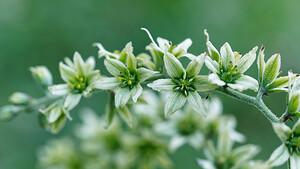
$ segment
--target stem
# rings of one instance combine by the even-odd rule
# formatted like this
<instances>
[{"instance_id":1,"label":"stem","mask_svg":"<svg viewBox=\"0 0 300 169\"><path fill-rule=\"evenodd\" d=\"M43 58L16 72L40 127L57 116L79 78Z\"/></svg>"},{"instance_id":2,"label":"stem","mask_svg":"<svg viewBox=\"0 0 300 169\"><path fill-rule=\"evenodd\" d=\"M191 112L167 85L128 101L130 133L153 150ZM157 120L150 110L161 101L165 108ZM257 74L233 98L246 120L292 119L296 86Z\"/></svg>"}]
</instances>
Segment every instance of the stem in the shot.
<instances>
[{"instance_id":1,"label":"stem","mask_svg":"<svg viewBox=\"0 0 300 169\"><path fill-rule=\"evenodd\" d=\"M280 122L279 118L273 113L272 112L264 103L262 99L260 98L253 97L240 92L234 90L229 88L218 88L217 90L222 92L235 98L239 100L247 103L256 107L262 112L265 117L267 117L270 122L276 122L276 123Z\"/></svg>"}]
</instances>

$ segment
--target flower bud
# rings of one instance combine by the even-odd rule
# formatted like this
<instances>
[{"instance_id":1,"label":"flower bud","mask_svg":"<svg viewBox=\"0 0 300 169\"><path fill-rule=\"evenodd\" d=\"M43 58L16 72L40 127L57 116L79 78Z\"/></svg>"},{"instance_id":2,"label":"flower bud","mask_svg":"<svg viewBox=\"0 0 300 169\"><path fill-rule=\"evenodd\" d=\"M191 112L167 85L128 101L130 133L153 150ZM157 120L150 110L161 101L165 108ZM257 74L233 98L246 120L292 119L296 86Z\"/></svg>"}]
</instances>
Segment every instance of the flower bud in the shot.
<instances>
[{"instance_id":1,"label":"flower bud","mask_svg":"<svg viewBox=\"0 0 300 169\"><path fill-rule=\"evenodd\" d=\"M48 86L52 85L53 81L51 72L49 71L47 67L43 66L37 66L35 67L31 67L30 70L32 72L32 76L34 77L37 82L37 83L41 85L43 89L47 89L48 87Z\"/></svg>"},{"instance_id":2,"label":"flower bud","mask_svg":"<svg viewBox=\"0 0 300 169\"><path fill-rule=\"evenodd\" d=\"M20 111L24 108L23 107L10 105L6 105L8 106L5 106L1 108L0 109L0 121L8 121L14 118L14 116L16 116L19 112Z\"/></svg>"},{"instance_id":3,"label":"flower bud","mask_svg":"<svg viewBox=\"0 0 300 169\"><path fill-rule=\"evenodd\" d=\"M16 92L14 93L9 97L9 101L14 104L17 105L24 105L28 104L28 103L31 99L32 98L28 95L24 93L20 92Z\"/></svg>"}]
</instances>

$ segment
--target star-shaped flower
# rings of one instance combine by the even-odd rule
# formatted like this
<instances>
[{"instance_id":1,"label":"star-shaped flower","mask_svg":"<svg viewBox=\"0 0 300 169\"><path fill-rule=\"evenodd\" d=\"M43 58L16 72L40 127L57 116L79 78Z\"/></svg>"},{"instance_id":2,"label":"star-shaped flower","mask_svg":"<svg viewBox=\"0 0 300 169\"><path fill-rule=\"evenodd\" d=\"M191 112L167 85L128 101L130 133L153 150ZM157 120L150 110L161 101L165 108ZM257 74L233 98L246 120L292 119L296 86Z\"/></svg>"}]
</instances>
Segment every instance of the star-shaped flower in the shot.
<instances>
[{"instance_id":1,"label":"star-shaped flower","mask_svg":"<svg viewBox=\"0 0 300 169\"><path fill-rule=\"evenodd\" d=\"M150 77L157 72L144 68L139 68L137 69L135 56L133 54L133 48L131 42L129 42L124 49L125 53L119 56L118 59L111 58L110 56L107 56L104 62L105 65L110 74L116 77L106 77L101 79L94 83L93 87L97 89L108 90L115 90L115 106L118 108L123 108L127 103L130 98L131 97L135 103L139 97L142 93L143 89L140 83L144 82L146 80Z\"/></svg>"},{"instance_id":2,"label":"star-shaped flower","mask_svg":"<svg viewBox=\"0 0 300 169\"><path fill-rule=\"evenodd\" d=\"M100 74L99 70L95 70L95 61L93 57L89 57L84 63L84 61L78 52L75 52L73 59L73 62L68 58L65 59L66 64L60 62L59 66L60 70L60 74L62 78L65 82L65 84L54 85L49 87L49 91L54 95L67 95L64 103L64 107L66 110L70 110L74 108L79 102L82 96L88 97L93 88L92 84L100 78Z\"/></svg>"},{"instance_id":3,"label":"star-shaped flower","mask_svg":"<svg viewBox=\"0 0 300 169\"><path fill-rule=\"evenodd\" d=\"M209 40L209 37L205 29L205 33L207 37L208 56L205 61L206 66L213 72L208 77L211 82L220 86L227 86L234 89L241 91L248 89L251 89L257 92L258 88L258 82L253 78L249 76L243 74L253 63L256 57L257 46L255 47L248 53L241 57L241 54L237 52L233 52L230 46L227 42L221 47L220 54L218 51L212 44Z\"/></svg>"},{"instance_id":4,"label":"star-shaped flower","mask_svg":"<svg viewBox=\"0 0 300 169\"><path fill-rule=\"evenodd\" d=\"M203 115L206 113L205 108L202 100L200 96L196 91L205 91L210 90L216 88L216 85L210 84L208 81L207 76L197 76L203 64L205 58L205 54L200 55L190 62L185 71L179 60L171 53L167 52L164 56L164 62L165 68L167 72L171 79L161 79L157 80L150 84L147 85L155 90L160 91L171 91L166 103L164 112L166 117L167 116L174 113L181 108L185 103L187 99L195 109L198 112Z\"/></svg>"}]
</instances>

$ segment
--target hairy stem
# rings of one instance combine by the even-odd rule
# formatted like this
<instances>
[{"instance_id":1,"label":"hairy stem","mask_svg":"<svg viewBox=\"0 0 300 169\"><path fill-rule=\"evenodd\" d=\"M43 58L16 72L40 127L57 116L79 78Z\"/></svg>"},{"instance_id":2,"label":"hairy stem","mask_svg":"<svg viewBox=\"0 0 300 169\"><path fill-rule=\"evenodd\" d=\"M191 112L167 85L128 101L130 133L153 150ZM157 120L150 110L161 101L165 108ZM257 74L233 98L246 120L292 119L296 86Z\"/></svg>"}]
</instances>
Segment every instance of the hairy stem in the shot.
<instances>
[{"instance_id":1,"label":"hairy stem","mask_svg":"<svg viewBox=\"0 0 300 169\"><path fill-rule=\"evenodd\" d=\"M253 105L258 108L259 111L263 113L264 116L267 117L270 122L280 122L279 118L273 113L272 112L264 103L262 99L250 96L240 92L234 90L229 88L218 88L217 90L222 92L239 100L247 103L251 105Z\"/></svg>"}]
</instances>

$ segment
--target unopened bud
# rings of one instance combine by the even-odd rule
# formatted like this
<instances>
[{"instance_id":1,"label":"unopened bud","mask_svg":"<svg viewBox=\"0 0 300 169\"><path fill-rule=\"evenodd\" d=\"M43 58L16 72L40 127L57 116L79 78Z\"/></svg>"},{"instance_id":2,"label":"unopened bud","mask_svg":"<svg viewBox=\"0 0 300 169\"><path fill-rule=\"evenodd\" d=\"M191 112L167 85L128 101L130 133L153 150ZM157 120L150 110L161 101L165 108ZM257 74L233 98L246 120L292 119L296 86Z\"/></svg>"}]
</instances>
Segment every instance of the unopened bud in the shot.
<instances>
[{"instance_id":1,"label":"unopened bud","mask_svg":"<svg viewBox=\"0 0 300 169\"><path fill-rule=\"evenodd\" d=\"M8 106L5 106L1 108L0 109L0 121L8 121L13 119L15 115L16 116L22 109L23 111L23 107L11 105L6 105Z\"/></svg>"},{"instance_id":2,"label":"unopened bud","mask_svg":"<svg viewBox=\"0 0 300 169\"><path fill-rule=\"evenodd\" d=\"M19 105L23 105L28 104L28 103L31 99L32 98L28 95L24 93L18 92L13 93L9 98L9 101L14 104Z\"/></svg>"},{"instance_id":3,"label":"unopened bud","mask_svg":"<svg viewBox=\"0 0 300 169\"><path fill-rule=\"evenodd\" d=\"M39 85L40 84L43 88L43 89L47 89L48 87L49 86L53 84L52 74L50 72L47 67L43 66L37 66L35 67L31 67L30 70L31 71L33 76Z\"/></svg>"}]
</instances>

